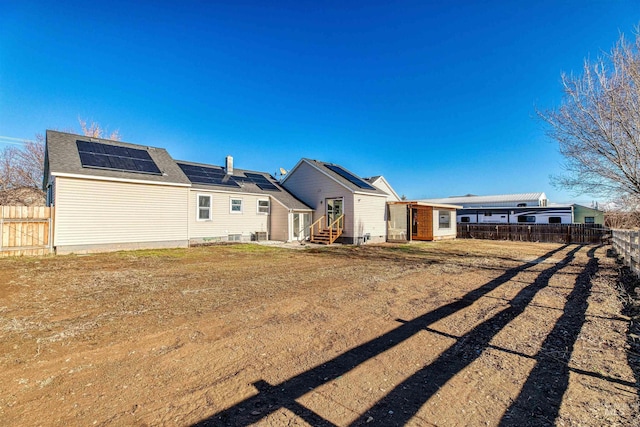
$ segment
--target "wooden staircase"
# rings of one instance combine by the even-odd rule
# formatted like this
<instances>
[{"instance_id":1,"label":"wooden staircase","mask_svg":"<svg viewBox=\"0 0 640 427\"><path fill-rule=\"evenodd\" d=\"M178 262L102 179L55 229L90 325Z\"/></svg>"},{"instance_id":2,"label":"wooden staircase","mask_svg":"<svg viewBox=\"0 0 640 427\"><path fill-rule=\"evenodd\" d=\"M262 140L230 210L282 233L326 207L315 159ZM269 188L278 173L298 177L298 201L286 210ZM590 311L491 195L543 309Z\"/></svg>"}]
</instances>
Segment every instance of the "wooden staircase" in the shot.
<instances>
[{"instance_id":1,"label":"wooden staircase","mask_svg":"<svg viewBox=\"0 0 640 427\"><path fill-rule=\"evenodd\" d=\"M344 215L341 215L326 228L321 227L325 222L325 217L323 216L320 218L310 226L310 242L329 245L333 243L342 235L344 226Z\"/></svg>"}]
</instances>

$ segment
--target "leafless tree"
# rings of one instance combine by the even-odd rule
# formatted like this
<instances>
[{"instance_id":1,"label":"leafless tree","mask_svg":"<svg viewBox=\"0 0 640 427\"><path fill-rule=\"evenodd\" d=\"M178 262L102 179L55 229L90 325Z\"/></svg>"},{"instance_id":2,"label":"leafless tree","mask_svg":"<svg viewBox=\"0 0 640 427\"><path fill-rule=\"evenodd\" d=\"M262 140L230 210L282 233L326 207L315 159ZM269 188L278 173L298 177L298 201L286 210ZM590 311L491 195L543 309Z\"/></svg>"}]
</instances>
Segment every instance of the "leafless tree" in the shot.
<instances>
[{"instance_id":1,"label":"leafless tree","mask_svg":"<svg viewBox=\"0 0 640 427\"><path fill-rule=\"evenodd\" d=\"M42 184L44 156L44 137L41 135L36 135L36 141L25 141L23 146L19 147L15 146L9 146L3 149L0 153L0 204L4 205L9 204L33 204L35 200L43 199Z\"/></svg>"},{"instance_id":2,"label":"leafless tree","mask_svg":"<svg viewBox=\"0 0 640 427\"><path fill-rule=\"evenodd\" d=\"M102 127L101 125L96 122L92 121L87 125L87 121L79 117L78 118L83 135L98 138L104 138L119 141L120 137L119 130L112 131L110 134L108 134L107 128ZM109 135L108 137L105 135Z\"/></svg>"},{"instance_id":3,"label":"leafless tree","mask_svg":"<svg viewBox=\"0 0 640 427\"><path fill-rule=\"evenodd\" d=\"M548 124L548 134L559 143L559 150L565 159L565 174L553 178L557 186L568 189L576 194L589 194L603 197L609 200L620 198L640 200L640 36L636 31L635 40L629 43L622 34L612 50L595 61L585 60L582 75L562 74L564 97L559 108L547 111L538 111L539 116Z\"/></svg>"},{"instance_id":4,"label":"leafless tree","mask_svg":"<svg viewBox=\"0 0 640 427\"><path fill-rule=\"evenodd\" d=\"M25 141L19 146L8 146L0 151L0 205L32 204L31 201L43 195L42 189L45 151L45 139L43 135L37 134L34 141ZM92 121L88 126L86 121L78 118L82 132L86 136L102 138L108 131L97 123ZM109 134L109 139L116 140L121 139L117 130Z\"/></svg>"}]
</instances>

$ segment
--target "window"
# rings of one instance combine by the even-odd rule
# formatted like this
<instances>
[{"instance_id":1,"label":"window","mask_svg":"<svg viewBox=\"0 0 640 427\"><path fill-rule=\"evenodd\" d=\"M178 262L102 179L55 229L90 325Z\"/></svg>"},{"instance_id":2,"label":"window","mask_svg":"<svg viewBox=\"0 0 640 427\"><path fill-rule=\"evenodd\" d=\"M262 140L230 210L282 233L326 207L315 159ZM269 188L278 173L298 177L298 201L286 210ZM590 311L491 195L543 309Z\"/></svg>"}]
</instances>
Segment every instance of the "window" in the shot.
<instances>
[{"instance_id":1,"label":"window","mask_svg":"<svg viewBox=\"0 0 640 427\"><path fill-rule=\"evenodd\" d=\"M595 217L585 217L584 219L584 223L587 224L595 224Z\"/></svg>"},{"instance_id":2,"label":"window","mask_svg":"<svg viewBox=\"0 0 640 427\"><path fill-rule=\"evenodd\" d=\"M231 200L230 198L230 212L233 213L241 213L243 212L242 203L242 199L236 199L232 198Z\"/></svg>"},{"instance_id":3,"label":"window","mask_svg":"<svg viewBox=\"0 0 640 427\"><path fill-rule=\"evenodd\" d=\"M470 217L466 216L462 216L464 217L461 217L460 222L463 223L469 223L470 221Z\"/></svg>"},{"instance_id":4,"label":"window","mask_svg":"<svg viewBox=\"0 0 640 427\"><path fill-rule=\"evenodd\" d=\"M212 219L211 211L212 207L212 195L200 195L200 193L197 197L198 201L198 207L197 220L202 221L207 221Z\"/></svg>"},{"instance_id":5,"label":"window","mask_svg":"<svg viewBox=\"0 0 640 427\"><path fill-rule=\"evenodd\" d=\"M268 200L258 200L257 203L257 213L262 214L269 214L270 210L270 201Z\"/></svg>"},{"instance_id":6,"label":"window","mask_svg":"<svg viewBox=\"0 0 640 427\"><path fill-rule=\"evenodd\" d=\"M492 212L488 211L485 211L484 214L485 217L489 217L492 216Z\"/></svg>"},{"instance_id":7,"label":"window","mask_svg":"<svg viewBox=\"0 0 640 427\"><path fill-rule=\"evenodd\" d=\"M549 217L549 223L552 224L560 224L561 222L561 217Z\"/></svg>"},{"instance_id":8,"label":"window","mask_svg":"<svg viewBox=\"0 0 640 427\"><path fill-rule=\"evenodd\" d=\"M439 213L439 228L442 229L447 229L451 227L451 222L450 220L451 216L449 211L438 211Z\"/></svg>"},{"instance_id":9,"label":"window","mask_svg":"<svg viewBox=\"0 0 640 427\"><path fill-rule=\"evenodd\" d=\"M535 223L536 221L536 217L532 215L522 215L517 217L517 221L519 222L528 223Z\"/></svg>"},{"instance_id":10,"label":"window","mask_svg":"<svg viewBox=\"0 0 640 427\"><path fill-rule=\"evenodd\" d=\"M526 207L526 203L519 203L518 202L517 207Z\"/></svg>"}]
</instances>

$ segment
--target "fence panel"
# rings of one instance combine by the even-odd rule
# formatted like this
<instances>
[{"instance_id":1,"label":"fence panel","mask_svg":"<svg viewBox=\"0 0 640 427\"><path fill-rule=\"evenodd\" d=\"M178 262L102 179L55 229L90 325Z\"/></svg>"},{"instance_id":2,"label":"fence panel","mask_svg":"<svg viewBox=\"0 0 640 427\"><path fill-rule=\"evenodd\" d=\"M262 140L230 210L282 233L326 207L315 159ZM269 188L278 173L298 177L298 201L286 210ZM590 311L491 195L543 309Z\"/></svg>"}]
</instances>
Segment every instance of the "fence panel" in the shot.
<instances>
[{"instance_id":1,"label":"fence panel","mask_svg":"<svg viewBox=\"0 0 640 427\"><path fill-rule=\"evenodd\" d=\"M627 265L633 272L636 276L640 276L640 231L636 230L628 230L614 229L612 232L612 243L614 251L621 257L625 265Z\"/></svg>"},{"instance_id":2,"label":"fence panel","mask_svg":"<svg viewBox=\"0 0 640 427\"><path fill-rule=\"evenodd\" d=\"M6 206L0 206L0 256L30 255L31 256L47 254L51 252L52 234L52 208L44 207Z\"/></svg>"},{"instance_id":3,"label":"fence panel","mask_svg":"<svg viewBox=\"0 0 640 427\"><path fill-rule=\"evenodd\" d=\"M522 224L467 224L459 223L457 226L457 238L467 238L520 241L555 243L590 243L594 244L601 243L608 240L610 234L610 230L602 226L597 225L573 224L532 224L528 225Z\"/></svg>"}]
</instances>

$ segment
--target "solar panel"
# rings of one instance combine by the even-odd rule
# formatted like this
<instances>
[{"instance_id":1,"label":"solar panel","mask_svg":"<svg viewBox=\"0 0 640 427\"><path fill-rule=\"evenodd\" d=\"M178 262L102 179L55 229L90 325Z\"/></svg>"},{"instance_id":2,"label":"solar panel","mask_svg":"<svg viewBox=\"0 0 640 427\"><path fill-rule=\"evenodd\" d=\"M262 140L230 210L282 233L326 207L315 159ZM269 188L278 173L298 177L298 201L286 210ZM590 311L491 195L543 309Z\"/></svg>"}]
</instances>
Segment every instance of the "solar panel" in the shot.
<instances>
[{"instance_id":1,"label":"solar panel","mask_svg":"<svg viewBox=\"0 0 640 427\"><path fill-rule=\"evenodd\" d=\"M330 164L325 164L324 166L341 176L360 188L372 190L375 190L375 188L361 179L347 171L339 166Z\"/></svg>"},{"instance_id":2,"label":"solar panel","mask_svg":"<svg viewBox=\"0 0 640 427\"><path fill-rule=\"evenodd\" d=\"M206 167L194 165L190 165L182 163L178 163L178 165L193 184L194 183L209 185L213 185L235 187L239 187L239 186L232 176L227 175L222 168Z\"/></svg>"},{"instance_id":3,"label":"solar panel","mask_svg":"<svg viewBox=\"0 0 640 427\"><path fill-rule=\"evenodd\" d=\"M76 143L81 163L83 167L139 173L161 175L162 173L146 150L118 146L87 141L77 140Z\"/></svg>"},{"instance_id":4,"label":"solar panel","mask_svg":"<svg viewBox=\"0 0 640 427\"><path fill-rule=\"evenodd\" d=\"M262 190L277 191L282 191L277 187L263 175L261 174L245 172L245 176L246 176L255 184Z\"/></svg>"}]
</instances>

